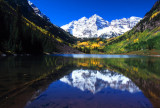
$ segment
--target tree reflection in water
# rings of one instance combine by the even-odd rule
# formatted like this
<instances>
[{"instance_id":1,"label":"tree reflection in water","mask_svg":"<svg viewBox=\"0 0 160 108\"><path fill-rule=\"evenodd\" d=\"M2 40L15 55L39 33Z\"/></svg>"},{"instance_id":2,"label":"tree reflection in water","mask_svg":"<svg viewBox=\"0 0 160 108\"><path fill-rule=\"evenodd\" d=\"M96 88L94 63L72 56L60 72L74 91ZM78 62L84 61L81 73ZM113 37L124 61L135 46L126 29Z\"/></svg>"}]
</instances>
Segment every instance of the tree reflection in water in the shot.
<instances>
[{"instance_id":1,"label":"tree reflection in water","mask_svg":"<svg viewBox=\"0 0 160 108\"><path fill-rule=\"evenodd\" d=\"M83 96L76 95L82 98L85 97L84 93L88 93L86 96L91 96L95 95L100 96L101 92L108 93L114 91L112 97L109 99L114 99L115 94L120 101L123 97L121 97L120 93L125 93L136 94L140 92L146 96L155 108L160 106L160 74L159 69L160 59L152 57L131 57L127 56L121 58L112 56L112 58L105 58L103 55L103 58L98 57L98 58L83 57L79 58L78 57L72 58L74 57L46 56L42 57L4 57L0 58L0 107L12 107L10 108L24 107L26 104L29 105L33 104L37 99L40 99L40 96L48 90L50 90L50 86L59 84L62 85L62 89L66 87L70 88L70 91L75 90ZM77 101L82 104L84 100ZM96 101L101 100L98 96ZM143 95L139 95L142 97L139 99L142 99ZM66 85L71 85L70 87ZM128 96L127 94L123 96Z\"/></svg>"}]
</instances>

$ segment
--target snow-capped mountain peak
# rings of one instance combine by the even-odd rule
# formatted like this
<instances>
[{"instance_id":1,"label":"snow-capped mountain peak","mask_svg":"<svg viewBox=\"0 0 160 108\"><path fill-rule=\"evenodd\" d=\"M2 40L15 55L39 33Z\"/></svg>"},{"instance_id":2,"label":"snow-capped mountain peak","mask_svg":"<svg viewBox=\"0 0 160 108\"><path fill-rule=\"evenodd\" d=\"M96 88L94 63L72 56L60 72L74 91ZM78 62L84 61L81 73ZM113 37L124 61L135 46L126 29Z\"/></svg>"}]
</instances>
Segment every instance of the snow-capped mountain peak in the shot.
<instances>
[{"instance_id":1,"label":"snow-capped mountain peak","mask_svg":"<svg viewBox=\"0 0 160 108\"><path fill-rule=\"evenodd\" d=\"M36 14L42 18L48 21L50 21L50 19L37 8L32 2L28 0L28 4L31 6L35 13Z\"/></svg>"},{"instance_id":2,"label":"snow-capped mountain peak","mask_svg":"<svg viewBox=\"0 0 160 108\"><path fill-rule=\"evenodd\" d=\"M110 22L107 21L103 19L103 18L96 14L95 14L89 18L83 17L80 19L76 21L70 23L61 27L63 29L70 33L74 36L80 38L99 38L97 37L109 38L121 35L126 32L132 29L142 18L133 16L129 18L125 18L113 20Z\"/></svg>"},{"instance_id":3,"label":"snow-capped mountain peak","mask_svg":"<svg viewBox=\"0 0 160 108\"><path fill-rule=\"evenodd\" d=\"M77 21L82 22L86 22L88 19L89 18L83 17Z\"/></svg>"},{"instance_id":4,"label":"snow-capped mountain peak","mask_svg":"<svg viewBox=\"0 0 160 108\"><path fill-rule=\"evenodd\" d=\"M109 26L109 22L104 20L104 19L96 14L92 16L91 16L88 21L88 24L92 24L92 27L94 23L95 25L96 27L97 25L97 30L102 29L105 27L108 27Z\"/></svg>"},{"instance_id":5,"label":"snow-capped mountain peak","mask_svg":"<svg viewBox=\"0 0 160 108\"><path fill-rule=\"evenodd\" d=\"M95 14L88 19L92 19L96 21L97 20L105 20L103 18L96 14Z\"/></svg>"}]
</instances>

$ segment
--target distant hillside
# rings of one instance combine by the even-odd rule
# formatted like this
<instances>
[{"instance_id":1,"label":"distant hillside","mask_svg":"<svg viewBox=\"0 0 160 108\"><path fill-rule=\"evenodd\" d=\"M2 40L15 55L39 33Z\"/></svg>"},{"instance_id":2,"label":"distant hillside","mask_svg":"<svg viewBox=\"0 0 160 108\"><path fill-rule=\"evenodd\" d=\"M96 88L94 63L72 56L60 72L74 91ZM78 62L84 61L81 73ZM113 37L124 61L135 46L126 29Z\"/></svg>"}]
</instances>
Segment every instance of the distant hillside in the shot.
<instances>
[{"instance_id":1,"label":"distant hillside","mask_svg":"<svg viewBox=\"0 0 160 108\"><path fill-rule=\"evenodd\" d=\"M22 53L26 54L27 53L32 54L53 53L80 53L79 51L72 48L68 46L76 41L76 39L71 36L66 32L60 28L52 24L48 21L35 14L35 13L28 3L28 1L26 0L0 0L0 52L5 53Z\"/></svg>"},{"instance_id":2,"label":"distant hillside","mask_svg":"<svg viewBox=\"0 0 160 108\"><path fill-rule=\"evenodd\" d=\"M109 40L108 41L105 45L105 49L104 47L105 53L112 53L110 54L117 53L127 53L134 52L130 54L137 54L135 53L140 54L160 54L160 18L160 0L158 0L154 5L152 8L144 17L133 29L126 33L116 38L113 38Z\"/></svg>"}]
</instances>

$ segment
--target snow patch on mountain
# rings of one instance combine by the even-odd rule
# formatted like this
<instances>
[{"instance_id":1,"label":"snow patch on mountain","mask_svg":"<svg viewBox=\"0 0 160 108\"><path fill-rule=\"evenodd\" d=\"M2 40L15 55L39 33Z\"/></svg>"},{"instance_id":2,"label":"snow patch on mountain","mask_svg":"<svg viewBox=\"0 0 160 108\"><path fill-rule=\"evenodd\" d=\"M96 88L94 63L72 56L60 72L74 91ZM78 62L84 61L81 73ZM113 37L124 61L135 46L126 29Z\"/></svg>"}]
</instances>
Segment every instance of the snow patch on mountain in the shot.
<instances>
[{"instance_id":1,"label":"snow patch on mountain","mask_svg":"<svg viewBox=\"0 0 160 108\"><path fill-rule=\"evenodd\" d=\"M37 8L32 2L28 0L28 4L31 6L35 13L36 14L42 18L48 21L50 21L50 19Z\"/></svg>"},{"instance_id":2,"label":"snow patch on mountain","mask_svg":"<svg viewBox=\"0 0 160 108\"><path fill-rule=\"evenodd\" d=\"M110 87L114 89L118 89L123 91L127 91L131 93L139 92L140 91L138 87L128 78L118 73L112 71L106 70L101 71L93 70L75 70L69 75L65 76L59 80L70 85L74 87L78 88L83 91L87 90L93 93L94 94L102 90L103 88Z\"/></svg>"},{"instance_id":3,"label":"snow patch on mountain","mask_svg":"<svg viewBox=\"0 0 160 108\"><path fill-rule=\"evenodd\" d=\"M77 21L73 21L70 23L61 27L63 29L68 32L69 32L74 36L80 38L96 38L100 37L105 38L110 38L115 37L121 35L126 32L132 29L142 18L138 17L134 17L119 19L113 20L110 22L106 21L101 17L95 14L96 15L91 16L89 19L85 17L82 18Z\"/></svg>"}]
</instances>

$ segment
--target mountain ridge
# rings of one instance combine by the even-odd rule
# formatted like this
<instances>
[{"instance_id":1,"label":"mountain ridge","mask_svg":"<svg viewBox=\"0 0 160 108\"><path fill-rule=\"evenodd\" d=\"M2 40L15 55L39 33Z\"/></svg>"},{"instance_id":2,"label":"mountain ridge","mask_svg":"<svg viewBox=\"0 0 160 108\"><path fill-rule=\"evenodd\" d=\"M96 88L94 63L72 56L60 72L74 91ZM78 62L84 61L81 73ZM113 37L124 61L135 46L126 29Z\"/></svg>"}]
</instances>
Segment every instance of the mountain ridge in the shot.
<instances>
[{"instance_id":1,"label":"mountain ridge","mask_svg":"<svg viewBox=\"0 0 160 108\"><path fill-rule=\"evenodd\" d=\"M33 9L36 14L41 17L47 21L50 21L49 17L48 17L39 10L40 9L36 7L32 2L28 0L28 3Z\"/></svg>"},{"instance_id":2,"label":"mountain ridge","mask_svg":"<svg viewBox=\"0 0 160 108\"><path fill-rule=\"evenodd\" d=\"M61 28L70 33L74 36L78 38L99 38L97 37L106 38L110 38L115 37L121 35L126 32L132 29L142 18L133 16L129 18L125 18L113 20L110 22L103 19L103 18L96 14L95 14L89 18L83 17L78 20L73 21L68 24L65 25L61 27Z\"/></svg>"}]
</instances>

